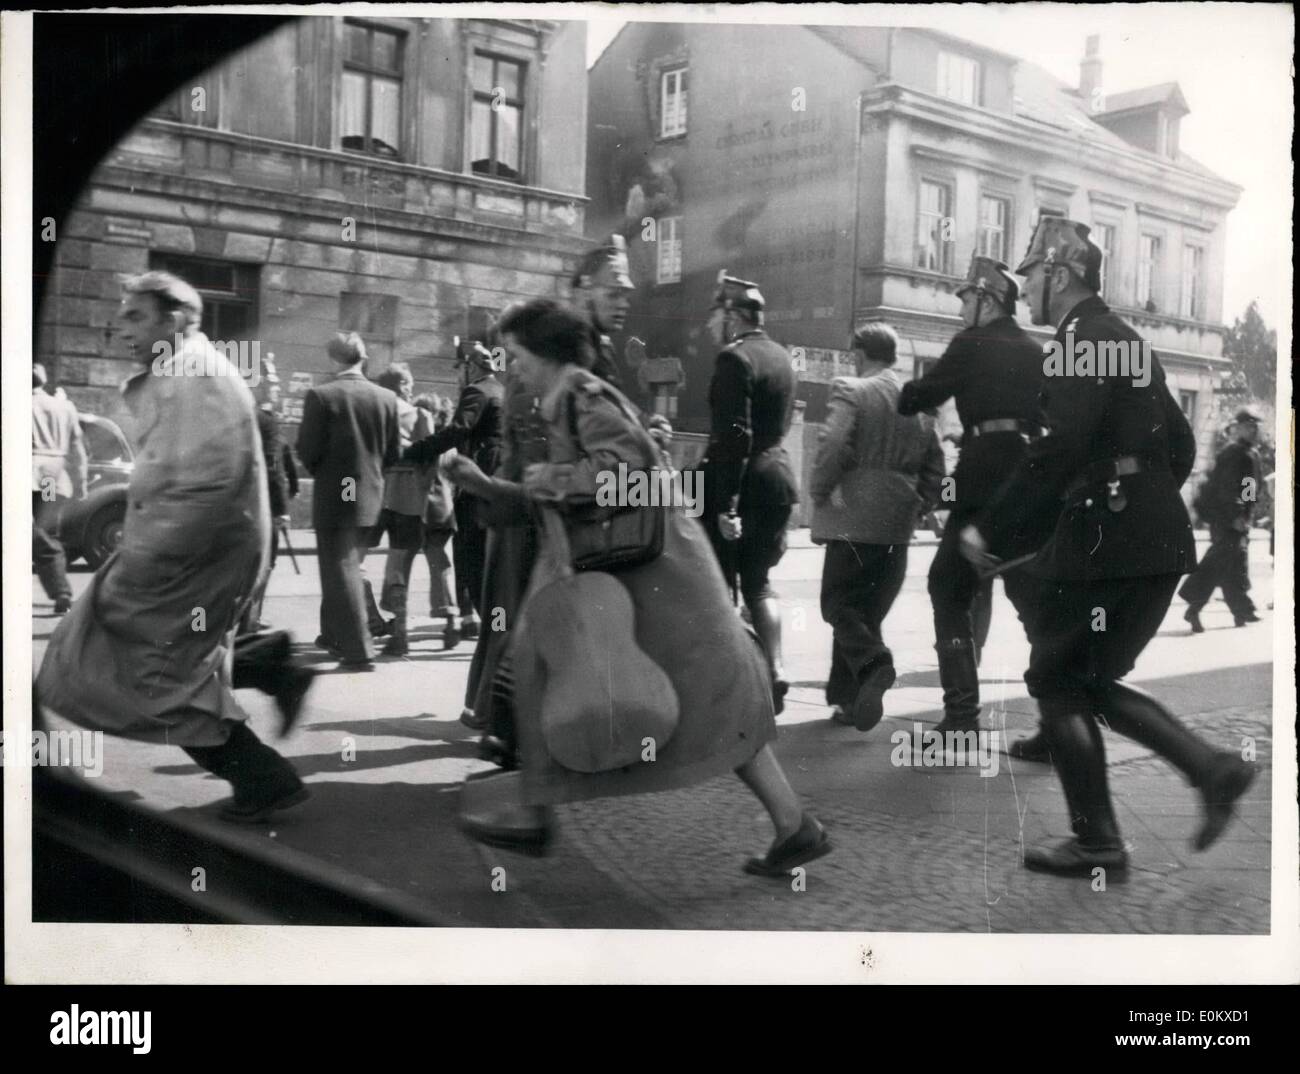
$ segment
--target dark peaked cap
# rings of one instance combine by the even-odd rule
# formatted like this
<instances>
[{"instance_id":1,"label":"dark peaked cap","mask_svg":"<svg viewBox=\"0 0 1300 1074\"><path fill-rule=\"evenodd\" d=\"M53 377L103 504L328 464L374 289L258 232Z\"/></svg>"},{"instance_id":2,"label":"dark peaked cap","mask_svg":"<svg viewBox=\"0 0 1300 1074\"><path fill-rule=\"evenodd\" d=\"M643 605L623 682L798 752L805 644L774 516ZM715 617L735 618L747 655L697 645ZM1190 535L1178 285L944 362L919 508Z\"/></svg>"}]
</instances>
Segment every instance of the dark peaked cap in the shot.
<instances>
[{"instance_id":1,"label":"dark peaked cap","mask_svg":"<svg viewBox=\"0 0 1300 1074\"><path fill-rule=\"evenodd\" d=\"M717 288L714 297L714 308L737 309L752 312L762 312L765 306L765 301L756 283L727 275L726 270L721 270L718 275Z\"/></svg>"},{"instance_id":2,"label":"dark peaked cap","mask_svg":"<svg viewBox=\"0 0 1300 1074\"><path fill-rule=\"evenodd\" d=\"M603 243L593 248L583 255L576 268L571 281L573 286L579 286L583 276L594 278L604 270L608 269L613 279L613 286L633 291L635 287L630 276L630 267L626 243L622 235L613 234Z\"/></svg>"}]
</instances>

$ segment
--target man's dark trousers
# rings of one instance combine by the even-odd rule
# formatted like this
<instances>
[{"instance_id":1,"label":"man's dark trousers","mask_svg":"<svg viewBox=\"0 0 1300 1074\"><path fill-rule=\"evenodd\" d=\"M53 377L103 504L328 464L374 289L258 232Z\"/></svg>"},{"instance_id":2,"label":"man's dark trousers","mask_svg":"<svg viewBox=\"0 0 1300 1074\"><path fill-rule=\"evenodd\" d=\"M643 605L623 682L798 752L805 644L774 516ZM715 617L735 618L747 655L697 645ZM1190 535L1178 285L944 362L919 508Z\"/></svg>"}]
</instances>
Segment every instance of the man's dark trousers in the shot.
<instances>
[{"instance_id":1,"label":"man's dark trousers","mask_svg":"<svg viewBox=\"0 0 1300 1074\"><path fill-rule=\"evenodd\" d=\"M368 527L341 527L317 530L317 555L321 584L320 633L347 660L369 660L374 656L374 650L368 625L366 600L360 571L361 557L367 549L370 534Z\"/></svg>"},{"instance_id":2,"label":"man's dark trousers","mask_svg":"<svg viewBox=\"0 0 1300 1074\"><path fill-rule=\"evenodd\" d=\"M1216 588L1222 588L1224 598L1235 618L1242 619L1255 615L1255 606L1248 594L1250 586L1248 570L1248 534L1223 524L1211 523L1211 544L1197 570L1186 579L1178 594L1192 609L1198 612L1209 600Z\"/></svg>"},{"instance_id":3,"label":"man's dark trousers","mask_svg":"<svg viewBox=\"0 0 1300 1074\"><path fill-rule=\"evenodd\" d=\"M33 524L32 537L32 554L35 571L48 597L56 601L59 597L71 598L71 592L66 573L66 556L62 546L53 533L59 504L45 501L40 492L32 491Z\"/></svg>"},{"instance_id":4,"label":"man's dark trousers","mask_svg":"<svg viewBox=\"0 0 1300 1074\"><path fill-rule=\"evenodd\" d=\"M882 624L901 588L905 578L908 544L882 545L829 540L826 545L821 588L821 616L833 629L832 666L826 689L827 704L846 706L853 704L862 677L878 663L892 664L892 654L882 639Z\"/></svg>"}]
</instances>

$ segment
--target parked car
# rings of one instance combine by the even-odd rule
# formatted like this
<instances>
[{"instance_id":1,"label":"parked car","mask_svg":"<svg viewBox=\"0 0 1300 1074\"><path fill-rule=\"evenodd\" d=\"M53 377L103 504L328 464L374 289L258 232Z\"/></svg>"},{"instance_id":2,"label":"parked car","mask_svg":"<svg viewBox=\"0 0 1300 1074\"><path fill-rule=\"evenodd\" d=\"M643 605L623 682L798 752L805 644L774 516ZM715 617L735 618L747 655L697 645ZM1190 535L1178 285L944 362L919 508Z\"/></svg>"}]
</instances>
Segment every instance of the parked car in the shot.
<instances>
[{"instance_id":1,"label":"parked car","mask_svg":"<svg viewBox=\"0 0 1300 1074\"><path fill-rule=\"evenodd\" d=\"M86 499L65 502L58 523L58 536L64 547L69 565L82 556L92 568L97 568L110 557L121 541L126 512L128 482L134 465L132 448L118 425L107 418L81 413L79 419L88 458L88 481Z\"/></svg>"}]
</instances>

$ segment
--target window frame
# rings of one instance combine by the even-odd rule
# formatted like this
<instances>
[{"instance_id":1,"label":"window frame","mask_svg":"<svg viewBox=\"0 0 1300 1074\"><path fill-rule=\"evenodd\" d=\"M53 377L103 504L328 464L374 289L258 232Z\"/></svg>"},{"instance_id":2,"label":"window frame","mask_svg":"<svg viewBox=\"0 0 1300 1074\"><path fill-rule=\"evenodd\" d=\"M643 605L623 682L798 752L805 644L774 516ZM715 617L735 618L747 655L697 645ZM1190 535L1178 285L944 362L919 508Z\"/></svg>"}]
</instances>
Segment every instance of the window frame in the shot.
<instances>
[{"instance_id":1,"label":"window frame","mask_svg":"<svg viewBox=\"0 0 1300 1074\"><path fill-rule=\"evenodd\" d=\"M1204 283L1205 247L1203 243L1183 241L1183 259L1180 273L1179 316L1191 320L1204 320ZM1191 280L1190 295L1188 291L1188 274L1189 262L1197 265L1198 270ZM1197 257L1189 257L1194 252Z\"/></svg>"},{"instance_id":2,"label":"window frame","mask_svg":"<svg viewBox=\"0 0 1300 1074\"><path fill-rule=\"evenodd\" d=\"M982 256L994 256L985 250L986 225L984 218L985 201L999 201L1005 209L1001 228L1003 252L995 259L1009 264L1008 254L1013 247L1014 201L1012 196L1000 190L994 189L980 189L979 194L979 211L975 247L976 253Z\"/></svg>"},{"instance_id":3,"label":"window frame","mask_svg":"<svg viewBox=\"0 0 1300 1074\"><path fill-rule=\"evenodd\" d=\"M403 119L406 91L405 63L407 52L406 32L398 28L361 19L346 18L341 21L342 40L340 50L340 84L339 145L342 151L356 154L400 161L404 159L403 146ZM373 128L374 82L376 77L397 82L397 144L392 147L393 155L377 150L375 146L376 139ZM365 130L362 148L344 147L342 143L345 137L356 137L342 133L342 97L344 78L348 72L364 77L365 91L363 109ZM395 39L396 56L394 68L378 67L374 62L374 42L376 33L387 34ZM349 27L365 30L367 34L367 59L364 63L350 58L347 46L347 36Z\"/></svg>"},{"instance_id":4,"label":"window frame","mask_svg":"<svg viewBox=\"0 0 1300 1074\"><path fill-rule=\"evenodd\" d=\"M469 108L469 127L466 148L468 169L471 174L504 182L526 184L528 172L526 131L528 90L529 60L475 44L470 51ZM493 88L504 85L498 76L498 65L505 62L518 68L516 81L518 96L514 98L506 96L502 105L515 108L518 114L516 156L519 165L514 176L498 174L498 166L510 167L499 159L498 118L499 110L490 107L495 93L479 91L473 84L473 62L480 57L491 60ZM475 104L487 103L490 120L488 137L490 169L486 171L476 170L473 156Z\"/></svg>"},{"instance_id":5,"label":"window frame","mask_svg":"<svg viewBox=\"0 0 1300 1074\"><path fill-rule=\"evenodd\" d=\"M1118 265L1121 230L1119 223L1114 220L1094 217L1092 227L1099 240L1101 228L1109 229L1111 236L1111 245L1109 250L1100 240L1096 243L1103 253L1101 269L1101 287L1099 294L1102 299L1109 302L1114 298L1114 286L1117 276L1112 266Z\"/></svg>"},{"instance_id":6,"label":"window frame","mask_svg":"<svg viewBox=\"0 0 1300 1074\"><path fill-rule=\"evenodd\" d=\"M682 88L682 81L689 71L689 64L683 63L661 69L659 73L659 128L658 139L662 140L684 137L688 132L689 103L689 88ZM667 106L668 95L668 81L673 76L677 76L677 95L681 102L674 113L675 128L671 130L667 129L668 112Z\"/></svg>"},{"instance_id":7,"label":"window frame","mask_svg":"<svg viewBox=\"0 0 1300 1074\"><path fill-rule=\"evenodd\" d=\"M982 99L983 77L982 65L979 60L963 53L940 49L937 54L936 67L936 95L951 102L980 108ZM945 60L958 61L970 67L974 74L971 100L945 92L944 74L948 75L948 85L952 84L953 69L951 63L945 64Z\"/></svg>"},{"instance_id":8,"label":"window frame","mask_svg":"<svg viewBox=\"0 0 1300 1074\"><path fill-rule=\"evenodd\" d=\"M1196 426L1198 396L1198 390L1178 388L1178 405L1194 430ZM1185 404L1185 400L1190 402L1190 406Z\"/></svg>"},{"instance_id":9,"label":"window frame","mask_svg":"<svg viewBox=\"0 0 1300 1074\"><path fill-rule=\"evenodd\" d=\"M952 218L955 232L956 220L953 208L955 197L956 184L954 180L926 174L918 177L917 188L916 211L914 225L914 241L916 248L913 258L913 268L942 275L953 275L954 255L952 249L956 242L943 242L941 231L938 239L939 267L932 268L920 263L920 225L922 216L927 214L924 208L924 190L927 183L944 191L944 202L945 210L937 217L941 221L946 218Z\"/></svg>"},{"instance_id":10,"label":"window frame","mask_svg":"<svg viewBox=\"0 0 1300 1074\"><path fill-rule=\"evenodd\" d=\"M1149 303L1155 306L1155 311L1160 313L1160 305L1158 301L1163 275L1164 233L1159 231L1140 230L1138 238L1138 261L1136 277L1135 307L1145 310ZM1149 275L1146 280L1146 286L1144 294L1143 275L1148 263L1144 253L1143 243L1148 239L1153 240L1154 244Z\"/></svg>"}]
</instances>

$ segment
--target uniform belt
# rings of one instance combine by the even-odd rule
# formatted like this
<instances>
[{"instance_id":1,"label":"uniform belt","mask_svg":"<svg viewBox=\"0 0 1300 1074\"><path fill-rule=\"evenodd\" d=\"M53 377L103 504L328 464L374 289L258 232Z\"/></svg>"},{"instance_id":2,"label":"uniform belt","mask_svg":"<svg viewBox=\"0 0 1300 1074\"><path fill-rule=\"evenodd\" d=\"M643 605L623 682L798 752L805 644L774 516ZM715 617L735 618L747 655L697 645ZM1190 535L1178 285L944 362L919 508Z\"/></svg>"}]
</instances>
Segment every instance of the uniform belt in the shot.
<instances>
[{"instance_id":1,"label":"uniform belt","mask_svg":"<svg viewBox=\"0 0 1300 1074\"><path fill-rule=\"evenodd\" d=\"M1091 486L1112 482L1122 477L1134 475L1151 469L1146 461L1136 456L1124 456L1091 464L1086 467L1081 475L1068 486L1064 496L1068 497Z\"/></svg>"},{"instance_id":2,"label":"uniform belt","mask_svg":"<svg viewBox=\"0 0 1300 1074\"><path fill-rule=\"evenodd\" d=\"M973 437L983 436L1001 432L1024 433L1035 437L1043 434L1043 428L1036 423L1020 419L1010 418L1006 419L992 419L975 424L970 431Z\"/></svg>"}]
</instances>

